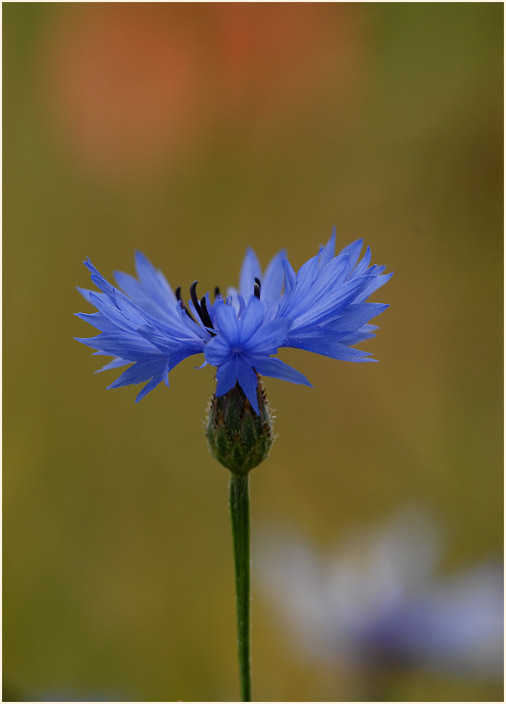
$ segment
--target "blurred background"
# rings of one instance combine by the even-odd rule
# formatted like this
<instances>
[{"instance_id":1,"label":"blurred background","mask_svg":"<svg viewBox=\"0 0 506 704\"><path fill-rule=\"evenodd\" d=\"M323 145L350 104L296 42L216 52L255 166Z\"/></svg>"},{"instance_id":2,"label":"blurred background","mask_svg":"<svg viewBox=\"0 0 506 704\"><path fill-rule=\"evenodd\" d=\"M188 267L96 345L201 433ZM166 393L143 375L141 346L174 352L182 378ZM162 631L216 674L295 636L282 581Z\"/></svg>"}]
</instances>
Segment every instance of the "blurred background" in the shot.
<instances>
[{"instance_id":1,"label":"blurred background","mask_svg":"<svg viewBox=\"0 0 506 704\"><path fill-rule=\"evenodd\" d=\"M95 333L72 313L90 310L74 287L90 285L82 260L88 255L108 279L115 269L133 272L133 250L142 249L176 287L199 279L199 291L236 284L246 246L254 246L263 265L284 246L296 268L315 253L336 224L341 247L361 236L372 246L374 263L387 265L396 275L372 300L390 303L377 338L364 345L381 363L358 366L288 349L280 356L309 377L314 389L266 380L279 434L269 461L252 472L253 568L253 689L256 700L502 700L502 298L503 8L501 4L127 4L11 3L3 5L4 245L4 513L3 650L4 700L235 700L238 695L232 555L227 499L228 472L208 456L202 421L214 384L212 370L195 371L192 357L171 372L171 389L160 386L136 406L134 387L105 392L115 373L92 374L102 363L72 337Z\"/></svg>"}]
</instances>

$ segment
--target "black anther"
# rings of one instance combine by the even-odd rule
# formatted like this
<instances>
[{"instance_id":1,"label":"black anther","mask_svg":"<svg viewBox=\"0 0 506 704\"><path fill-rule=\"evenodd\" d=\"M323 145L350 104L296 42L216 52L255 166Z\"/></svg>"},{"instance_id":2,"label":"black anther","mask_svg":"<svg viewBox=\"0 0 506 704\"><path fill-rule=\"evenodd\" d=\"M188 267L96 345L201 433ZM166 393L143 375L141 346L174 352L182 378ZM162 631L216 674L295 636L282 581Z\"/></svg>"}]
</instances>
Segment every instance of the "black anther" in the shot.
<instances>
[{"instance_id":1,"label":"black anther","mask_svg":"<svg viewBox=\"0 0 506 704\"><path fill-rule=\"evenodd\" d=\"M196 311L200 318L201 318L201 312L200 305L196 291L196 286L197 288L198 281L195 281L191 284L190 289L190 293L191 299L195 307Z\"/></svg>"},{"instance_id":2,"label":"black anther","mask_svg":"<svg viewBox=\"0 0 506 704\"><path fill-rule=\"evenodd\" d=\"M261 285L260 279L257 277L255 277L254 290L254 295L259 299L260 299L260 295Z\"/></svg>"},{"instance_id":3,"label":"black anther","mask_svg":"<svg viewBox=\"0 0 506 704\"><path fill-rule=\"evenodd\" d=\"M198 281L194 281L190 288L190 295L196 312L201 321L206 328L210 328L209 331L213 337L216 333L212 332L213 325L207 306L206 296L203 296L199 302L196 289L197 287ZM181 296L181 287L177 287L175 294L183 309L191 319L195 322L194 318L186 306Z\"/></svg>"},{"instance_id":4,"label":"black anther","mask_svg":"<svg viewBox=\"0 0 506 704\"><path fill-rule=\"evenodd\" d=\"M190 287L190 291L191 299L194 305L196 311L200 319L205 327L212 329L213 325L208 311L206 302L206 298L204 295L199 303L199 301L196 290L198 281L194 281ZM215 333L210 333L214 336Z\"/></svg>"},{"instance_id":5,"label":"black anther","mask_svg":"<svg viewBox=\"0 0 506 704\"><path fill-rule=\"evenodd\" d=\"M181 296L181 288L182 287L178 286L175 291L175 294L177 299L180 303L182 308L186 313L189 317L193 319L186 305Z\"/></svg>"},{"instance_id":6,"label":"black anther","mask_svg":"<svg viewBox=\"0 0 506 704\"><path fill-rule=\"evenodd\" d=\"M201 309L201 317L202 321L206 327L211 328L213 327L211 319L207 307L206 298L207 297L203 296L200 301Z\"/></svg>"}]
</instances>

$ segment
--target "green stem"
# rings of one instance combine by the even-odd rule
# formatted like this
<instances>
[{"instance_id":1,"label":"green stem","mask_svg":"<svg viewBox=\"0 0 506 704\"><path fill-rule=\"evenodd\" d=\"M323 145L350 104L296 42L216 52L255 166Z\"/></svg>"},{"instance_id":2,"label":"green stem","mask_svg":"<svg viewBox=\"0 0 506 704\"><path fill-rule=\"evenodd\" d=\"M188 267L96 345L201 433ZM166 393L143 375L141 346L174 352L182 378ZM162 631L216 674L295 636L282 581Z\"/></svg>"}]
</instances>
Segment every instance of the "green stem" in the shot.
<instances>
[{"instance_id":1,"label":"green stem","mask_svg":"<svg viewBox=\"0 0 506 704\"><path fill-rule=\"evenodd\" d=\"M240 685L242 702L251 702L250 644L250 529L249 506L249 476L232 474L230 481L230 504L235 570L236 588L237 624Z\"/></svg>"}]
</instances>

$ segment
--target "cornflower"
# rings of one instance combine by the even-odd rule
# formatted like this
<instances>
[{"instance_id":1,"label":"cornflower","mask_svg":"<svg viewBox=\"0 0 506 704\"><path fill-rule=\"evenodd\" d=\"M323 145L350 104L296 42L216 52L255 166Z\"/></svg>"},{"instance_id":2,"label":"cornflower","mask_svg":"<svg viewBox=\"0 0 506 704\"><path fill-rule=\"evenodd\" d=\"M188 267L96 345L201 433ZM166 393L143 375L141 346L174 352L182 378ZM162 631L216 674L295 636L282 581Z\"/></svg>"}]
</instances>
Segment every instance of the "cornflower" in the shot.
<instances>
[{"instance_id":1,"label":"cornflower","mask_svg":"<svg viewBox=\"0 0 506 704\"><path fill-rule=\"evenodd\" d=\"M79 289L88 302L95 306L97 312L76 314L101 332L96 337L75 339L96 350L95 354L113 356L113 360L98 371L131 365L107 389L147 382L136 398L138 402L163 381L169 386L169 372L187 357L201 353L206 357L203 366L209 364L217 368L216 397L222 397L238 384L257 415L259 411L258 376L268 376L300 384L311 385L304 375L274 356L283 347L298 348L341 360L356 362L374 361L369 354L351 346L373 337L376 327L368 322L387 308L386 304L367 302L368 297L388 281L392 274L383 274L385 266L370 266L371 250L367 249L362 259L358 261L363 244L362 239L355 241L335 256L335 232L327 244L295 273L283 249L272 259L263 274L254 250L248 249L241 269L239 290L229 287L226 297L216 287L213 300L208 292L199 299L196 280L190 287L190 300L184 301L180 286L174 292L162 273L139 251L135 257L137 278L122 272L115 272L117 288L108 283L88 259L84 262L100 292Z\"/></svg>"},{"instance_id":2,"label":"cornflower","mask_svg":"<svg viewBox=\"0 0 506 704\"><path fill-rule=\"evenodd\" d=\"M204 353L204 361L200 368L210 365L216 367L216 390L210 404L206 435L211 454L232 472L230 483L230 504L236 573L238 640L241 693L244 702L251 699L251 685L249 651L250 585L249 471L267 458L273 441L272 420L260 377L272 377L298 384L311 385L304 375L275 356L282 347L298 348L340 360L356 362L373 361L370 354L353 346L373 337L376 329L369 321L387 308L386 304L368 302L369 297L393 275L384 273L385 267L370 264L371 252L369 246L361 259L362 239L356 240L335 255L335 230L327 243L295 273L284 250L275 255L263 273L254 250L247 250L240 273L239 289L229 288L225 297L218 287L199 298L196 280L190 285L190 299L183 299L180 287L173 290L161 272L139 251L135 257L137 278L122 272L115 272L117 287L110 284L88 260L84 262L99 292L79 289L86 300L96 308L96 312L76 314L101 332L96 337L75 339L96 350L94 354L114 357L99 371L128 367L108 388L145 383L136 400L140 400L162 382L169 386L169 372L187 357Z\"/></svg>"}]
</instances>

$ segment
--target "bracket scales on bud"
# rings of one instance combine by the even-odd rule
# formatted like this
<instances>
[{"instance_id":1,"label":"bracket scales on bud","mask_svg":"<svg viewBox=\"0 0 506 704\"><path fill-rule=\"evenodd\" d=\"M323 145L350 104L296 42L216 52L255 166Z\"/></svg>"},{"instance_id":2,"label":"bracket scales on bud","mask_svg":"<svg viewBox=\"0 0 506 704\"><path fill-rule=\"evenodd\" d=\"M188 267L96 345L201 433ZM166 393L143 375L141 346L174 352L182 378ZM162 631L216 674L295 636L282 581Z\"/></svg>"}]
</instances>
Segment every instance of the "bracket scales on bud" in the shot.
<instances>
[{"instance_id":1,"label":"bracket scales on bud","mask_svg":"<svg viewBox=\"0 0 506 704\"><path fill-rule=\"evenodd\" d=\"M268 456L273 442L272 419L267 402L265 392L259 378L257 392L259 414L256 413L238 384L223 396L219 397L213 396L210 402L206 433L210 454L234 474L244 475L265 460Z\"/></svg>"}]
</instances>

